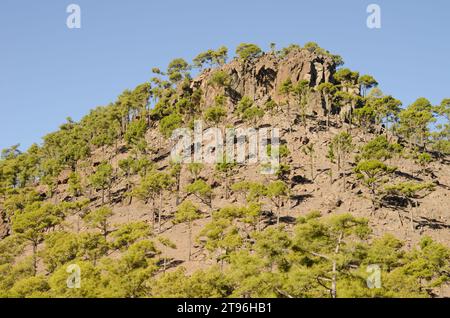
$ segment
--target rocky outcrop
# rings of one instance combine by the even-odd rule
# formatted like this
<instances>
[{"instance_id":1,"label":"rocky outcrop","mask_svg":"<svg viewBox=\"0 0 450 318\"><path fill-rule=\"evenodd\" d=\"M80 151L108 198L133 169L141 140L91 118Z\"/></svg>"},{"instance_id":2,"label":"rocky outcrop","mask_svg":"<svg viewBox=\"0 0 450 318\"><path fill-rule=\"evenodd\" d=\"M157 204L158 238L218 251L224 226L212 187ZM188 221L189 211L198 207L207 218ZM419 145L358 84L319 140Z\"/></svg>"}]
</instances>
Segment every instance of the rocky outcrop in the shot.
<instances>
[{"instance_id":1,"label":"rocky outcrop","mask_svg":"<svg viewBox=\"0 0 450 318\"><path fill-rule=\"evenodd\" d=\"M331 57L316 54L304 49L300 50L293 50L286 56L282 58L274 54L264 54L258 59L247 61L236 59L225 65L220 69L229 75L231 80L230 86L224 90L229 99L230 106L232 109L243 96L247 96L251 98L258 104L262 105L270 98L279 103L284 103L286 98L280 94L280 87L286 80L290 79L294 85L301 80L308 80L311 87L315 87L324 82L330 82L336 67ZM193 80L191 88L201 88L204 94L204 100L206 107L213 105L215 96L223 92L223 88L218 88L208 84L212 74L216 71L209 69ZM322 100L318 93L312 93L310 96L310 112L323 113L324 107Z\"/></svg>"}]
</instances>

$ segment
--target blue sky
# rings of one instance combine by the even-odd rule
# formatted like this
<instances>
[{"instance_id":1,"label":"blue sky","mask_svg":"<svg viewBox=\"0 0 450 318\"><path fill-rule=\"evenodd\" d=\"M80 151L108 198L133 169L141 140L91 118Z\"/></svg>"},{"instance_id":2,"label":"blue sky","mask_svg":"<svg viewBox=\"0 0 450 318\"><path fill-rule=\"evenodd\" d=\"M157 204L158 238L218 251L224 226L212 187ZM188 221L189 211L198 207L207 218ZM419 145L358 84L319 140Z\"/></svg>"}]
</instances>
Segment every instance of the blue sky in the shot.
<instances>
[{"instance_id":1,"label":"blue sky","mask_svg":"<svg viewBox=\"0 0 450 318\"><path fill-rule=\"evenodd\" d=\"M450 97L450 0L419 1L349 0L344 1L262 0L193 1L173 0L148 1L140 0L119 1L115 0L2 0L0 6L0 108L0 149L19 143L24 149L58 127L69 115L77 121L92 108L112 102L124 90L146 81L152 76L150 71L153 66L164 68L172 58L181 57L189 60L203 50L225 45L232 51L241 42L253 42L267 49L271 41L282 47L292 43L318 42L322 47L343 56L347 66L362 73L370 73L378 80L383 91L401 99L406 105L422 95L437 104L445 97ZM82 28L69 30L66 25L66 7L73 2L81 7ZM371 2L381 6L381 29L368 29L366 8Z\"/></svg>"}]
</instances>

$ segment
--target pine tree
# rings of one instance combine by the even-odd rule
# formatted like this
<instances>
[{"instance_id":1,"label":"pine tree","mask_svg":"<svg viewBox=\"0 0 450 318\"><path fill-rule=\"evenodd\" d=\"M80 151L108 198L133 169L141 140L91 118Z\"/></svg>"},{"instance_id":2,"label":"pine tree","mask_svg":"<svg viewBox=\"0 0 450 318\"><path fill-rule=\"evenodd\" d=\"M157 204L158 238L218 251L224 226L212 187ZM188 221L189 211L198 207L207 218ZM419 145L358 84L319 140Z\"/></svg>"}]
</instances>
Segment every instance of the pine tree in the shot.
<instances>
[{"instance_id":1,"label":"pine tree","mask_svg":"<svg viewBox=\"0 0 450 318\"><path fill-rule=\"evenodd\" d=\"M402 146L396 143L390 143L385 136L378 136L371 140L367 143L361 147L361 153L360 158L367 160L371 159L385 161L391 158L397 154L400 154L402 150Z\"/></svg>"},{"instance_id":2,"label":"pine tree","mask_svg":"<svg viewBox=\"0 0 450 318\"><path fill-rule=\"evenodd\" d=\"M197 55L193 60L195 68L196 67L202 69L205 65L211 67L217 66L221 66L226 63L228 53L228 49L224 46L223 46L216 50L214 50L210 49Z\"/></svg>"},{"instance_id":3,"label":"pine tree","mask_svg":"<svg viewBox=\"0 0 450 318\"><path fill-rule=\"evenodd\" d=\"M349 133L345 132L341 132L341 133L337 135L333 138L329 147L331 153L336 157L339 174L343 174L343 189L346 190L346 177L345 164L348 156L354 147L352 137Z\"/></svg>"},{"instance_id":4,"label":"pine tree","mask_svg":"<svg viewBox=\"0 0 450 318\"><path fill-rule=\"evenodd\" d=\"M285 102L287 107L287 118L288 116L290 130L292 129L291 116L291 108L290 99L293 92L293 85L292 80L288 79L283 82L282 83L279 89L279 93L285 98Z\"/></svg>"},{"instance_id":5,"label":"pine tree","mask_svg":"<svg viewBox=\"0 0 450 318\"><path fill-rule=\"evenodd\" d=\"M170 175L173 179L174 187L175 185L176 199L176 205L178 205L180 200L180 192L181 174L182 168L181 163L172 161L170 163L171 170L170 168Z\"/></svg>"},{"instance_id":6,"label":"pine tree","mask_svg":"<svg viewBox=\"0 0 450 318\"><path fill-rule=\"evenodd\" d=\"M331 126L330 125L330 115L332 111L333 102L334 100L334 96L337 90L337 89L332 83L326 82L325 83L321 83L317 88L317 89L321 94L323 97L325 101L325 105L327 118L327 127Z\"/></svg>"},{"instance_id":7,"label":"pine tree","mask_svg":"<svg viewBox=\"0 0 450 318\"><path fill-rule=\"evenodd\" d=\"M210 81L209 79L209 84L219 89L222 88L226 88L230 86L231 80L229 74L224 71L220 70L216 71L211 75Z\"/></svg>"},{"instance_id":8,"label":"pine tree","mask_svg":"<svg viewBox=\"0 0 450 318\"><path fill-rule=\"evenodd\" d=\"M188 194L192 194L194 195L211 209L212 209L212 195L213 195L211 186L204 181L202 180L196 180L195 182L191 184L186 187L186 191Z\"/></svg>"},{"instance_id":9,"label":"pine tree","mask_svg":"<svg viewBox=\"0 0 450 318\"><path fill-rule=\"evenodd\" d=\"M225 199L228 199L229 195L229 180L230 178L237 166L236 162L234 160L223 157L225 158L221 162L217 163L215 167L216 171L217 171L224 176L224 181Z\"/></svg>"},{"instance_id":10,"label":"pine tree","mask_svg":"<svg viewBox=\"0 0 450 318\"><path fill-rule=\"evenodd\" d=\"M372 204L372 215L376 209L377 199L380 192L380 185L388 181L384 177L394 172L397 168L388 166L381 162L377 160L366 160L359 162L355 169L355 172L364 185L369 189L370 196Z\"/></svg>"},{"instance_id":11,"label":"pine tree","mask_svg":"<svg viewBox=\"0 0 450 318\"><path fill-rule=\"evenodd\" d=\"M278 180L279 181L274 181L268 184L267 189L267 195L275 206L276 207L277 223L278 224L279 224L280 218L280 210L283 204L283 202L289 195L289 190L286 184L282 181Z\"/></svg>"},{"instance_id":12,"label":"pine tree","mask_svg":"<svg viewBox=\"0 0 450 318\"><path fill-rule=\"evenodd\" d=\"M71 261L76 259L80 251L79 237L76 234L64 231L59 231L57 232L49 233L45 238L44 250L41 255L44 263L48 272L52 273L58 268Z\"/></svg>"},{"instance_id":13,"label":"pine tree","mask_svg":"<svg viewBox=\"0 0 450 318\"><path fill-rule=\"evenodd\" d=\"M72 172L69 176L68 184L69 186L69 192L75 197L79 197L82 193L83 189L81 183L81 178L79 174L75 172Z\"/></svg>"},{"instance_id":14,"label":"pine tree","mask_svg":"<svg viewBox=\"0 0 450 318\"><path fill-rule=\"evenodd\" d=\"M298 104L303 124L306 128L306 109L308 105L309 97L310 91L311 93L310 82L307 80L300 80L293 88L293 93L297 99Z\"/></svg>"},{"instance_id":15,"label":"pine tree","mask_svg":"<svg viewBox=\"0 0 450 318\"><path fill-rule=\"evenodd\" d=\"M108 234L110 233L110 226L108 220L113 214L113 213L111 209L107 207L102 207L98 209L93 211L92 211L86 215L83 219L90 227L99 229L106 240Z\"/></svg>"},{"instance_id":16,"label":"pine tree","mask_svg":"<svg viewBox=\"0 0 450 318\"><path fill-rule=\"evenodd\" d=\"M372 88L378 86L378 82L370 75L363 75L359 77L358 82L361 88L362 94L362 96L366 96L367 92Z\"/></svg>"},{"instance_id":17,"label":"pine tree","mask_svg":"<svg viewBox=\"0 0 450 318\"><path fill-rule=\"evenodd\" d=\"M106 162L102 162L97 168L95 172L89 178L91 185L97 190L101 190L102 192L102 204L106 203L105 202L105 191L108 187L109 191L108 194L110 197L110 188L112 180L113 173L113 169L111 165Z\"/></svg>"},{"instance_id":18,"label":"pine tree","mask_svg":"<svg viewBox=\"0 0 450 318\"><path fill-rule=\"evenodd\" d=\"M420 183L406 182L403 182L392 185L386 186L385 191L390 194L394 194L399 195L405 198L409 204L410 208L410 218L411 230L415 230L414 221L413 206L417 206L416 200L419 198L419 192L424 192L422 198L427 195L434 190L434 184L430 183Z\"/></svg>"},{"instance_id":19,"label":"pine tree","mask_svg":"<svg viewBox=\"0 0 450 318\"><path fill-rule=\"evenodd\" d=\"M180 204L175 215L174 223L187 223L188 229L188 259L190 262L191 258L192 238L192 223L201 217L200 211L198 209L191 201L185 201L181 204Z\"/></svg>"},{"instance_id":20,"label":"pine tree","mask_svg":"<svg viewBox=\"0 0 450 318\"><path fill-rule=\"evenodd\" d=\"M176 244L169 239L165 237L159 236L158 238L158 242L162 245L163 245L166 250L169 248L171 249L175 249L177 248ZM167 254L166 256L167 250L164 254L163 259L163 273L165 273L167 268Z\"/></svg>"},{"instance_id":21,"label":"pine tree","mask_svg":"<svg viewBox=\"0 0 450 318\"><path fill-rule=\"evenodd\" d=\"M28 241L32 244L33 258L33 275L36 275L37 271L37 250L38 246L44 239L47 230L55 226L61 222L62 216L58 207L48 203L44 204L37 202L26 206L23 212L14 214L11 220L12 222L12 230L22 238Z\"/></svg>"},{"instance_id":22,"label":"pine tree","mask_svg":"<svg viewBox=\"0 0 450 318\"><path fill-rule=\"evenodd\" d=\"M133 189L132 194L146 203L150 200L152 205L152 227L154 228L156 223L155 219L156 213L156 200L158 196L160 198L160 202L158 214L158 231L161 232L161 219L163 206L162 205L162 195L163 191L167 190L173 184L173 180L170 175L160 172L156 171L152 171L144 177L141 181L140 185Z\"/></svg>"},{"instance_id":23,"label":"pine tree","mask_svg":"<svg viewBox=\"0 0 450 318\"><path fill-rule=\"evenodd\" d=\"M256 241L254 245L254 248L257 254L262 258L266 259L268 264L268 270L272 271L275 264L278 268L282 268L287 265L288 261L286 257L288 254L288 250L291 245L291 240L285 230L281 227L270 227L261 232L254 233L254 238Z\"/></svg>"},{"instance_id":24,"label":"pine tree","mask_svg":"<svg viewBox=\"0 0 450 318\"><path fill-rule=\"evenodd\" d=\"M314 180L315 177L314 172L314 167L315 149L315 144L313 143L308 143L307 145L302 148L303 153L309 157L309 161L310 171L311 180Z\"/></svg>"},{"instance_id":25,"label":"pine tree","mask_svg":"<svg viewBox=\"0 0 450 318\"><path fill-rule=\"evenodd\" d=\"M428 141L427 139L429 135L429 125L436 120L433 116L432 111L433 109L431 104L426 98L420 98L399 113L399 121L398 132L408 140L410 149L413 145L418 146L425 149Z\"/></svg>"},{"instance_id":26,"label":"pine tree","mask_svg":"<svg viewBox=\"0 0 450 318\"><path fill-rule=\"evenodd\" d=\"M148 224L144 222L140 221L138 222L133 222L127 223L123 225L118 228L113 232L112 232L111 236L113 240L111 246L115 249L119 250L124 251L128 250L130 246L136 242L141 239L146 239L151 236L152 232Z\"/></svg>"},{"instance_id":27,"label":"pine tree","mask_svg":"<svg viewBox=\"0 0 450 318\"><path fill-rule=\"evenodd\" d=\"M199 175L202 170L203 170L204 166L202 163L190 163L188 166L188 170L191 174L191 177L192 175L194 181L197 181Z\"/></svg>"},{"instance_id":28,"label":"pine tree","mask_svg":"<svg viewBox=\"0 0 450 318\"><path fill-rule=\"evenodd\" d=\"M250 60L259 57L262 53L262 51L257 45L248 43L241 43L236 49L236 55L242 60Z\"/></svg>"},{"instance_id":29,"label":"pine tree","mask_svg":"<svg viewBox=\"0 0 450 318\"><path fill-rule=\"evenodd\" d=\"M311 259L311 261L319 264L323 262L325 266L320 266L315 272L315 274L318 284L327 290L332 298L338 297L338 281L343 272L350 266L351 262L349 257L352 252L352 245L348 238L355 237L362 239L366 238L370 231L367 224L368 220L356 218L348 214L344 214L328 218L324 220L318 220L315 215L305 219L300 219L299 225L295 228L295 236L293 242L293 249Z\"/></svg>"}]
</instances>

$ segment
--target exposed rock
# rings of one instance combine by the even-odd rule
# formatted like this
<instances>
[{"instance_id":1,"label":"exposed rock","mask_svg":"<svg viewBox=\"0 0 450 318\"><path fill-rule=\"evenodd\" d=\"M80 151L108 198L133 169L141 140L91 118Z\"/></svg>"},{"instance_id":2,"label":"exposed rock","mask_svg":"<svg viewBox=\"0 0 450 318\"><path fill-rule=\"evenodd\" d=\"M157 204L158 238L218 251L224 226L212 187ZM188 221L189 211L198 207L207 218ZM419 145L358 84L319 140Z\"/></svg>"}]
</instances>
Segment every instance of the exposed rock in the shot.
<instances>
[{"instance_id":1,"label":"exposed rock","mask_svg":"<svg viewBox=\"0 0 450 318\"><path fill-rule=\"evenodd\" d=\"M332 75L335 69L335 65L330 57L312 53L307 50L293 50L286 57L282 58L272 54L265 54L256 60L252 61L243 61L236 59L225 65L220 69L230 75L231 80L230 87L225 90L226 95L230 97L228 109L233 109L235 104L244 96L250 97L258 104L262 105L270 98L276 102L281 104L285 102L285 96L282 96L279 92L281 86L286 80L290 79L294 85L301 80L308 80L312 88L324 82L332 81ZM191 88L201 88L204 94L204 101L207 108L214 104L214 97L218 94L223 93L222 89L209 85L209 80L214 71L208 69L191 82ZM324 107L322 99L318 93L313 92L310 96L310 113L324 114Z\"/></svg>"}]
</instances>

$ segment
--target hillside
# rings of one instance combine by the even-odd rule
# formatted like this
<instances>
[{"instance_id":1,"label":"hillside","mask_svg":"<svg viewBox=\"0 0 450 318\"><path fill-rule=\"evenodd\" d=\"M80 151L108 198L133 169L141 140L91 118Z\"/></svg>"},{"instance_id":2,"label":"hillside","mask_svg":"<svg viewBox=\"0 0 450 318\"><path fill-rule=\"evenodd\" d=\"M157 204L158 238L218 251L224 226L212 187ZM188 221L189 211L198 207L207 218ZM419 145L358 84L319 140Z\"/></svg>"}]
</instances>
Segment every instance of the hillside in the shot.
<instances>
[{"instance_id":1,"label":"hillside","mask_svg":"<svg viewBox=\"0 0 450 318\"><path fill-rule=\"evenodd\" d=\"M302 47L294 45L279 51L263 52L254 44L241 44L236 51L236 56L227 63L228 50L224 47L199 54L191 65L180 58L173 60L165 71L153 68L154 78L132 90L127 90L112 104L94 109L78 123L70 119L56 132L45 136L43 145L35 145L22 154L16 146L3 150L0 165L0 297L374 297L450 297L450 187L449 98L434 106L425 97L408 106L394 98L383 94L374 78L345 68L341 57L330 53L311 42ZM266 151L279 153L275 174L261 174L262 163L237 163L229 159L221 163L179 163L170 155L176 141L170 138L176 128L193 129L194 121L202 121L203 128L278 128L280 133L280 146ZM71 263L81 268L81 288L69 288L66 282L70 275L66 270ZM378 265L382 286L367 288L370 265Z\"/></svg>"}]
</instances>

